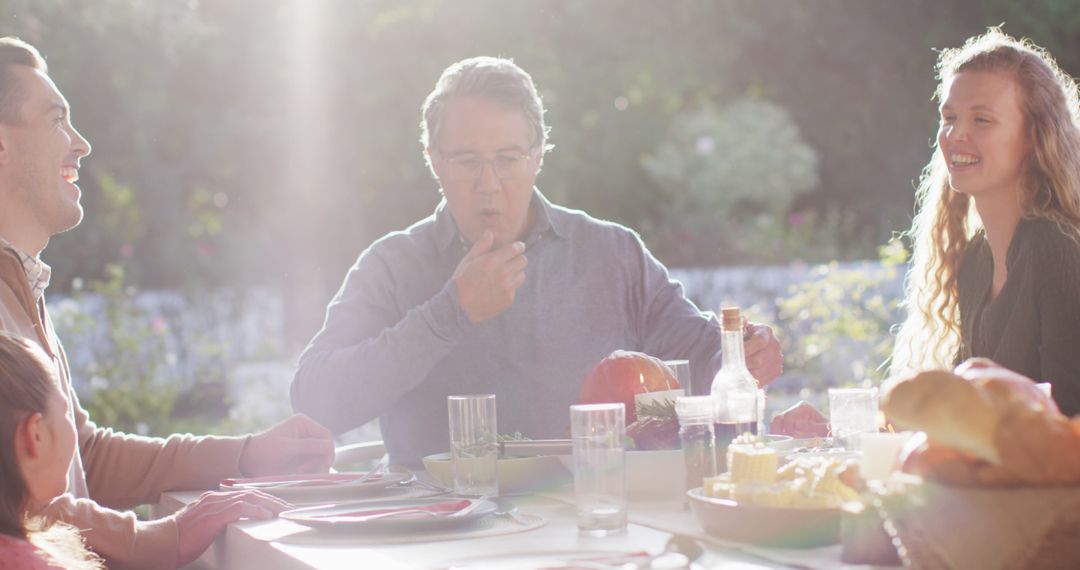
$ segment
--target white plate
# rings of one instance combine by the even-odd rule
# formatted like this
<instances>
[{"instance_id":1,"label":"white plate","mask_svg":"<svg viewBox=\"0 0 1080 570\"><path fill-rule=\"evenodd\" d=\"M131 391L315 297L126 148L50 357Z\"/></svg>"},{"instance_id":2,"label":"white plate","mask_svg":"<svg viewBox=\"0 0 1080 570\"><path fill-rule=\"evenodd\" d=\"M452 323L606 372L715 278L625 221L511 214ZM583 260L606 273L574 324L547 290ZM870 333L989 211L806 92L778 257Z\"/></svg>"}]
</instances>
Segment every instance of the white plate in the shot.
<instances>
[{"instance_id":1,"label":"white plate","mask_svg":"<svg viewBox=\"0 0 1080 570\"><path fill-rule=\"evenodd\" d=\"M416 532L439 529L468 524L493 513L498 508L494 501L483 499L467 499L443 497L420 499L407 499L334 504L290 510L280 514L280 518L317 529L336 531L347 530L362 530L380 532ZM376 513L382 510L396 508L420 507L458 501L469 503L461 508L467 508L478 502L473 509L463 515L442 515L438 516L416 515L405 515L363 520L364 513Z\"/></svg>"},{"instance_id":2,"label":"white plate","mask_svg":"<svg viewBox=\"0 0 1080 570\"><path fill-rule=\"evenodd\" d=\"M247 478L225 479L219 487L224 491L249 490L257 490L290 502L308 502L317 501L326 502L368 495L410 479L412 474L392 471L359 483L348 482L365 476L365 472L353 472L329 474L301 474ZM276 487L272 484L311 480L311 482L299 485Z\"/></svg>"}]
</instances>

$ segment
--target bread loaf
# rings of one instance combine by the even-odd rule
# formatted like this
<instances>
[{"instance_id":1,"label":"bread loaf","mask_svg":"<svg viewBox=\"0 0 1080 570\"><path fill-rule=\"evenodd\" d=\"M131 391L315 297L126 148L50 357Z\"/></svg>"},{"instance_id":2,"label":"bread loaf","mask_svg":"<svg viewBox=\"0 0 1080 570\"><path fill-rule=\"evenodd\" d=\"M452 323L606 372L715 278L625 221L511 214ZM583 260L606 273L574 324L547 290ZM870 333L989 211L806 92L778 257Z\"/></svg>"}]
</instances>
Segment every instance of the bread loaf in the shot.
<instances>
[{"instance_id":1,"label":"bread loaf","mask_svg":"<svg viewBox=\"0 0 1080 570\"><path fill-rule=\"evenodd\" d=\"M971 380L946 371L925 372L895 385L882 397L882 409L893 424L906 429L925 431L928 443L913 451L905 462L905 470L953 485L1005 486L1028 485L1080 485L1080 419L1071 421L1060 413L1048 400L1013 378L995 378L984 370Z\"/></svg>"},{"instance_id":2,"label":"bread loaf","mask_svg":"<svg viewBox=\"0 0 1080 570\"><path fill-rule=\"evenodd\" d=\"M994 438L1000 417L992 401L971 383L947 371L940 370L920 373L913 378L897 383L885 393L882 399L882 410L893 424L902 429L924 431L932 443L965 452L994 464L998 464L1002 461L994 442Z\"/></svg>"}]
</instances>

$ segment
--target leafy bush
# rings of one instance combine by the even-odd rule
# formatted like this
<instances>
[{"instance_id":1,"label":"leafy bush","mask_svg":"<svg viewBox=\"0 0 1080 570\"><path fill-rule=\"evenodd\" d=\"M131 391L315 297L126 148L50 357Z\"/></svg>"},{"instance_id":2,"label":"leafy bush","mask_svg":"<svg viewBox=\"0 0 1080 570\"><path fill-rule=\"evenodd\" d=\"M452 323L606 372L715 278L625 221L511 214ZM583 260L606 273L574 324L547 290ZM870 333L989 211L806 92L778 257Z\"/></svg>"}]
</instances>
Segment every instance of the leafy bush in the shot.
<instances>
[{"instance_id":1,"label":"leafy bush","mask_svg":"<svg viewBox=\"0 0 1080 570\"><path fill-rule=\"evenodd\" d=\"M644 168L653 178L663 193L664 210L654 228L646 228L644 232L657 250L680 253L664 258L671 265L691 265L752 260L758 263L790 259L792 249L803 250L820 240L807 240L807 231L816 234L819 225L811 223L791 225L788 213L795 197L818 185L818 153L802 139L797 126L783 107L760 99L743 97L721 110L706 106L676 118L666 139L649 155L642 159Z\"/></svg>"},{"instance_id":2,"label":"leafy bush","mask_svg":"<svg viewBox=\"0 0 1080 570\"><path fill-rule=\"evenodd\" d=\"M220 346L211 342L192 343L184 349L198 353L199 358L188 358L196 368L184 374L176 350L179 333L163 314L153 314L136 304L134 288L126 285L124 268L111 263L106 269L107 279L77 286L73 297L59 302L53 311L58 333L71 355L73 380L83 405L96 423L126 432L148 435L165 435L178 432L217 433L234 431L227 420L230 406Z\"/></svg>"},{"instance_id":3,"label":"leafy bush","mask_svg":"<svg viewBox=\"0 0 1080 570\"><path fill-rule=\"evenodd\" d=\"M907 251L898 239L878 249L882 265L860 269L839 269L835 262L818 268L818 277L812 281L792 286L789 296L778 300L777 328L784 331L786 367L801 372L800 388L821 391L831 386L868 382L875 383L882 381L885 370L882 365L892 352L893 340L890 329L899 319L900 292L896 290L899 274L905 266Z\"/></svg>"}]
</instances>

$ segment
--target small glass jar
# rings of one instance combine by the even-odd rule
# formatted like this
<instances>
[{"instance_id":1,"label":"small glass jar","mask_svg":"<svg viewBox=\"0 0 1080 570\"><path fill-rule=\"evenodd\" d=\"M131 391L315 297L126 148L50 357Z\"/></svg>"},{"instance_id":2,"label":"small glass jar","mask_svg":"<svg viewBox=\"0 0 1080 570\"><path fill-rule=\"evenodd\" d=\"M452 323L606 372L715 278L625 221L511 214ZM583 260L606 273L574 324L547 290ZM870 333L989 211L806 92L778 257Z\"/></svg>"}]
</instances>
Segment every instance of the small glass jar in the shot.
<instances>
[{"instance_id":1,"label":"small glass jar","mask_svg":"<svg viewBox=\"0 0 1080 570\"><path fill-rule=\"evenodd\" d=\"M714 423L714 405L712 396L689 396L676 398L676 409L680 426L679 433L683 453L686 477L686 489L691 489L702 486L705 478L717 476Z\"/></svg>"}]
</instances>

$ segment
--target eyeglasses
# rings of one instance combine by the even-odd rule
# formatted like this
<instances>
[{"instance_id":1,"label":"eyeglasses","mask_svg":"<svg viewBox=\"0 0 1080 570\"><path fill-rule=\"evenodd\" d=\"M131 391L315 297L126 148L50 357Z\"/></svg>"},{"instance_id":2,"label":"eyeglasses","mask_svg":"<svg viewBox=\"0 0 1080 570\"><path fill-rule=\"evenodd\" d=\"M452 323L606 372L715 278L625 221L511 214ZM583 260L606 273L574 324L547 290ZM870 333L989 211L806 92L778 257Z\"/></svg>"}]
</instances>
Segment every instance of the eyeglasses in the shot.
<instances>
[{"instance_id":1,"label":"eyeglasses","mask_svg":"<svg viewBox=\"0 0 1080 570\"><path fill-rule=\"evenodd\" d=\"M443 158L445 168L441 169L440 178L455 182L472 182L479 179L485 165L490 164L494 174L501 182L508 182L518 180L526 176L529 163L534 155L515 153L500 153L490 159L484 159L476 155L470 154Z\"/></svg>"}]
</instances>

